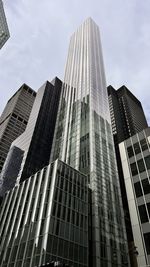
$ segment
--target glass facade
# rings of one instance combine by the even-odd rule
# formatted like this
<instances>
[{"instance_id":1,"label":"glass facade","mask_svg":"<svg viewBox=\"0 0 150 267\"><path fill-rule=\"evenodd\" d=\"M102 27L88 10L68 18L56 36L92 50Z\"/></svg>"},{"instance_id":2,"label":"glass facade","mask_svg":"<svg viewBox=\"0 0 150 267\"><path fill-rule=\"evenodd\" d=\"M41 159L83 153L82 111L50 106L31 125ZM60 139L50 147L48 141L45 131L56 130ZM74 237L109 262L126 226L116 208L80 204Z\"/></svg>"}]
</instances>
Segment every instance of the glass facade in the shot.
<instances>
[{"instance_id":1,"label":"glass facade","mask_svg":"<svg viewBox=\"0 0 150 267\"><path fill-rule=\"evenodd\" d=\"M0 48L2 48L2 47L9 38L10 36L7 23L6 18L4 11L3 3L2 0L0 0Z\"/></svg>"},{"instance_id":2,"label":"glass facade","mask_svg":"<svg viewBox=\"0 0 150 267\"><path fill-rule=\"evenodd\" d=\"M123 212L119 184L115 155L113 140L111 129L107 94L101 46L99 28L91 18L90 18L85 21L71 37L64 79L56 125L52 150L51 160L59 158L76 169L88 175L90 190L91 188L90 209L90 229L91 235L89 235L89 267L110 266L128 266L128 255Z\"/></svg>"},{"instance_id":3,"label":"glass facade","mask_svg":"<svg viewBox=\"0 0 150 267\"><path fill-rule=\"evenodd\" d=\"M58 160L52 163L7 193L3 201L0 216L0 266L20 266L24 267L39 266L53 260L69 264L69 266L80 267L88 267L88 189L87 176L75 170L66 164Z\"/></svg>"}]
</instances>

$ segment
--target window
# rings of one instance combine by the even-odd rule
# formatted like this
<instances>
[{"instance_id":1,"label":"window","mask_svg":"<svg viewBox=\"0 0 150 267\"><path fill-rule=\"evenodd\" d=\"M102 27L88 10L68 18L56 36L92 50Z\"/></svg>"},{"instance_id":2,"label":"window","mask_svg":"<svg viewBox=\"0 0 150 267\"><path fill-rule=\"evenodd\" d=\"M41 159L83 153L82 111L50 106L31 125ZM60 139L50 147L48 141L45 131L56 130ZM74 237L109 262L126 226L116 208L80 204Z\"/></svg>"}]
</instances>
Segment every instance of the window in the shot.
<instances>
[{"instance_id":1,"label":"window","mask_svg":"<svg viewBox=\"0 0 150 267\"><path fill-rule=\"evenodd\" d=\"M132 146L131 146L127 148L127 150L129 158L133 156L134 156L134 154Z\"/></svg>"},{"instance_id":2,"label":"window","mask_svg":"<svg viewBox=\"0 0 150 267\"><path fill-rule=\"evenodd\" d=\"M142 184L144 192L144 194L146 194L150 193L150 184L148 180L148 178L147 178L143 180L142 179Z\"/></svg>"},{"instance_id":3,"label":"window","mask_svg":"<svg viewBox=\"0 0 150 267\"><path fill-rule=\"evenodd\" d=\"M150 202L146 204L147 206L149 216L150 218Z\"/></svg>"},{"instance_id":4,"label":"window","mask_svg":"<svg viewBox=\"0 0 150 267\"><path fill-rule=\"evenodd\" d=\"M56 223L55 235L59 235L59 230L60 226L59 219Z\"/></svg>"},{"instance_id":5,"label":"window","mask_svg":"<svg viewBox=\"0 0 150 267\"><path fill-rule=\"evenodd\" d=\"M133 176L138 174L138 172L137 168L136 163L132 163L131 165L130 163L131 171Z\"/></svg>"},{"instance_id":6,"label":"window","mask_svg":"<svg viewBox=\"0 0 150 267\"><path fill-rule=\"evenodd\" d=\"M132 146L134 146L135 154L139 154L141 152L139 144L140 143L136 143Z\"/></svg>"},{"instance_id":7,"label":"window","mask_svg":"<svg viewBox=\"0 0 150 267\"><path fill-rule=\"evenodd\" d=\"M11 256L11 261L14 261L16 257L18 246L16 245L15 247L14 245Z\"/></svg>"},{"instance_id":8,"label":"window","mask_svg":"<svg viewBox=\"0 0 150 267\"><path fill-rule=\"evenodd\" d=\"M147 144L146 139L142 139L140 142L142 150L143 151L147 149L148 149L148 148Z\"/></svg>"},{"instance_id":9,"label":"window","mask_svg":"<svg viewBox=\"0 0 150 267\"><path fill-rule=\"evenodd\" d=\"M66 211L66 207L63 207L62 218L64 221L65 219Z\"/></svg>"},{"instance_id":10,"label":"window","mask_svg":"<svg viewBox=\"0 0 150 267\"><path fill-rule=\"evenodd\" d=\"M150 233L145 233L144 236L145 244L148 256L149 254L150 256Z\"/></svg>"},{"instance_id":11,"label":"window","mask_svg":"<svg viewBox=\"0 0 150 267\"><path fill-rule=\"evenodd\" d=\"M150 156L146 156L148 157L145 157L145 161L147 169L150 169Z\"/></svg>"},{"instance_id":12,"label":"window","mask_svg":"<svg viewBox=\"0 0 150 267\"><path fill-rule=\"evenodd\" d=\"M57 237L54 237L53 240L52 253L55 255L57 255L57 251L58 239Z\"/></svg>"},{"instance_id":13,"label":"window","mask_svg":"<svg viewBox=\"0 0 150 267\"><path fill-rule=\"evenodd\" d=\"M138 207L139 209L139 211L141 222L142 223L148 222L148 218L145 205L142 205Z\"/></svg>"},{"instance_id":14,"label":"window","mask_svg":"<svg viewBox=\"0 0 150 267\"><path fill-rule=\"evenodd\" d=\"M145 167L143 159L141 159L137 161L138 166L139 170L140 173L144 171L145 171Z\"/></svg>"},{"instance_id":15,"label":"window","mask_svg":"<svg viewBox=\"0 0 150 267\"><path fill-rule=\"evenodd\" d=\"M106 244L102 243L101 244L101 257L106 258Z\"/></svg>"},{"instance_id":16,"label":"window","mask_svg":"<svg viewBox=\"0 0 150 267\"><path fill-rule=\"evenodd\" d=\"M138 182L134 184L135 192L136 193L136 197L138 197L142 196L142 189L140 183L141 182Z\"/></svg>"}]
</instances>

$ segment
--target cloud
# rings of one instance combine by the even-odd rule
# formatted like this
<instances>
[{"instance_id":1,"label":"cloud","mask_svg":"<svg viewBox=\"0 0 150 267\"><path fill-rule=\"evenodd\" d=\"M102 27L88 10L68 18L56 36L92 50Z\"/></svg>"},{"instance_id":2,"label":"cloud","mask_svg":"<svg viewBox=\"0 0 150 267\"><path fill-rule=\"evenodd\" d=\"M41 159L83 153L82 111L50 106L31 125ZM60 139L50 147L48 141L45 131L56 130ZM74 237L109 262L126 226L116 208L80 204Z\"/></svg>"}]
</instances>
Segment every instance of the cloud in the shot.
<instances>
[{"instance_id":1,"label":"cloud","mask_svg":"<svg viewBox=\"0 0 150 267\"><path fill-rule=\"evenodd\" d=\"M10 1L6 0L4 4L11 35L12 36L0 52L0 77L1 108L1 112L8 99L19 87L24 82L30 85L33 89L37 90L44 81L48 79L50 80L56 75L63 79L64 69L66 59L70 36L83 21L86 17L91 16L100 27L107 82L117 88L124 84L137 96L142 103L148 119L150 118L150 114L149 99L150 95L149 90L150 78L149 74L150 68L150 34L149 30L150 24L150 4L149 0L142 1L134 0L127 1L119 0L114 1L110 0L95 0L94 2L91 0L71 0L73 1L65 0L42 0L16 0Z\"/></svg>"}]
</instances>

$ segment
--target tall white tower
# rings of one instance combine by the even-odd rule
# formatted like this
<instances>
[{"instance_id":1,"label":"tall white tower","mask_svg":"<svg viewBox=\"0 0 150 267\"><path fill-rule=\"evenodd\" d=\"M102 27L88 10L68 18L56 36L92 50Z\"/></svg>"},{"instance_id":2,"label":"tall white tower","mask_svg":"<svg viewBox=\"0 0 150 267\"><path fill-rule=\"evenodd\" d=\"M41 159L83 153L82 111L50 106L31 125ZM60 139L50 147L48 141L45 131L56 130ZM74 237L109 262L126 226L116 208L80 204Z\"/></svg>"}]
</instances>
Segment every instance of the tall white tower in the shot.
<instances>
[{"instance_id":1,"label":"tall white tower","mask_svg":"<svg viewBox=\"0 0 150 267\"><path fill-rule=\"evenodd\" d=\"M8 27L5 14L2 0L0 0L0 50L2 47L9 38L10 36Z\"/></svg>"},{"instance_id":2,"label":"tall white tower","mask_svg":"<svg viewBox=\"0 0 150 267\"><path fill-rule=\"evenodd\" d=\"M110 122L108 101L103 61L100 37L99 28L91 18L88 18L71 37L66 67L63 87L59 109L53 146L51 160L58 158L80 171L88 175L89 179L90 195L89 237L89 267L112 266L128 266L128 255L123 213L114 148Z\"/></svg>"}]
</instances>

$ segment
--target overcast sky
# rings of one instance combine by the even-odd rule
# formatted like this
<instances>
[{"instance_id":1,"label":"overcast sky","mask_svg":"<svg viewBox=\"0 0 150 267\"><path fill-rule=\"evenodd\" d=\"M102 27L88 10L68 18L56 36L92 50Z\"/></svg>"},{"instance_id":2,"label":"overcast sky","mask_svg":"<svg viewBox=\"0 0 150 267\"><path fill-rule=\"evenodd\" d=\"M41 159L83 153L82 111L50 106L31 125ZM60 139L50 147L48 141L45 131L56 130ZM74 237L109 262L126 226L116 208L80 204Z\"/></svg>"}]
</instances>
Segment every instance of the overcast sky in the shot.
<instances>
[{"instance_id":1,"label":"overcast sky","mask_svg":"<svg viewBox=\"0 0 150 267\"><path fill-rule=\"evenodd\" d=\"M89 16L93 18L100 28L104 59L107 85L111 84L117 89L124 84L133 92L142 103L144 109L148 120L150 123L150 25L150 0L3 0L11 37L0 51L0 113L1 113L7 101L22 84L26 83L36 91L46 80L52 80L54 76L58 76L62 80L64 75L64 70L69 42L70 37L80 24Z\"/></svg>"}]
</instances>

